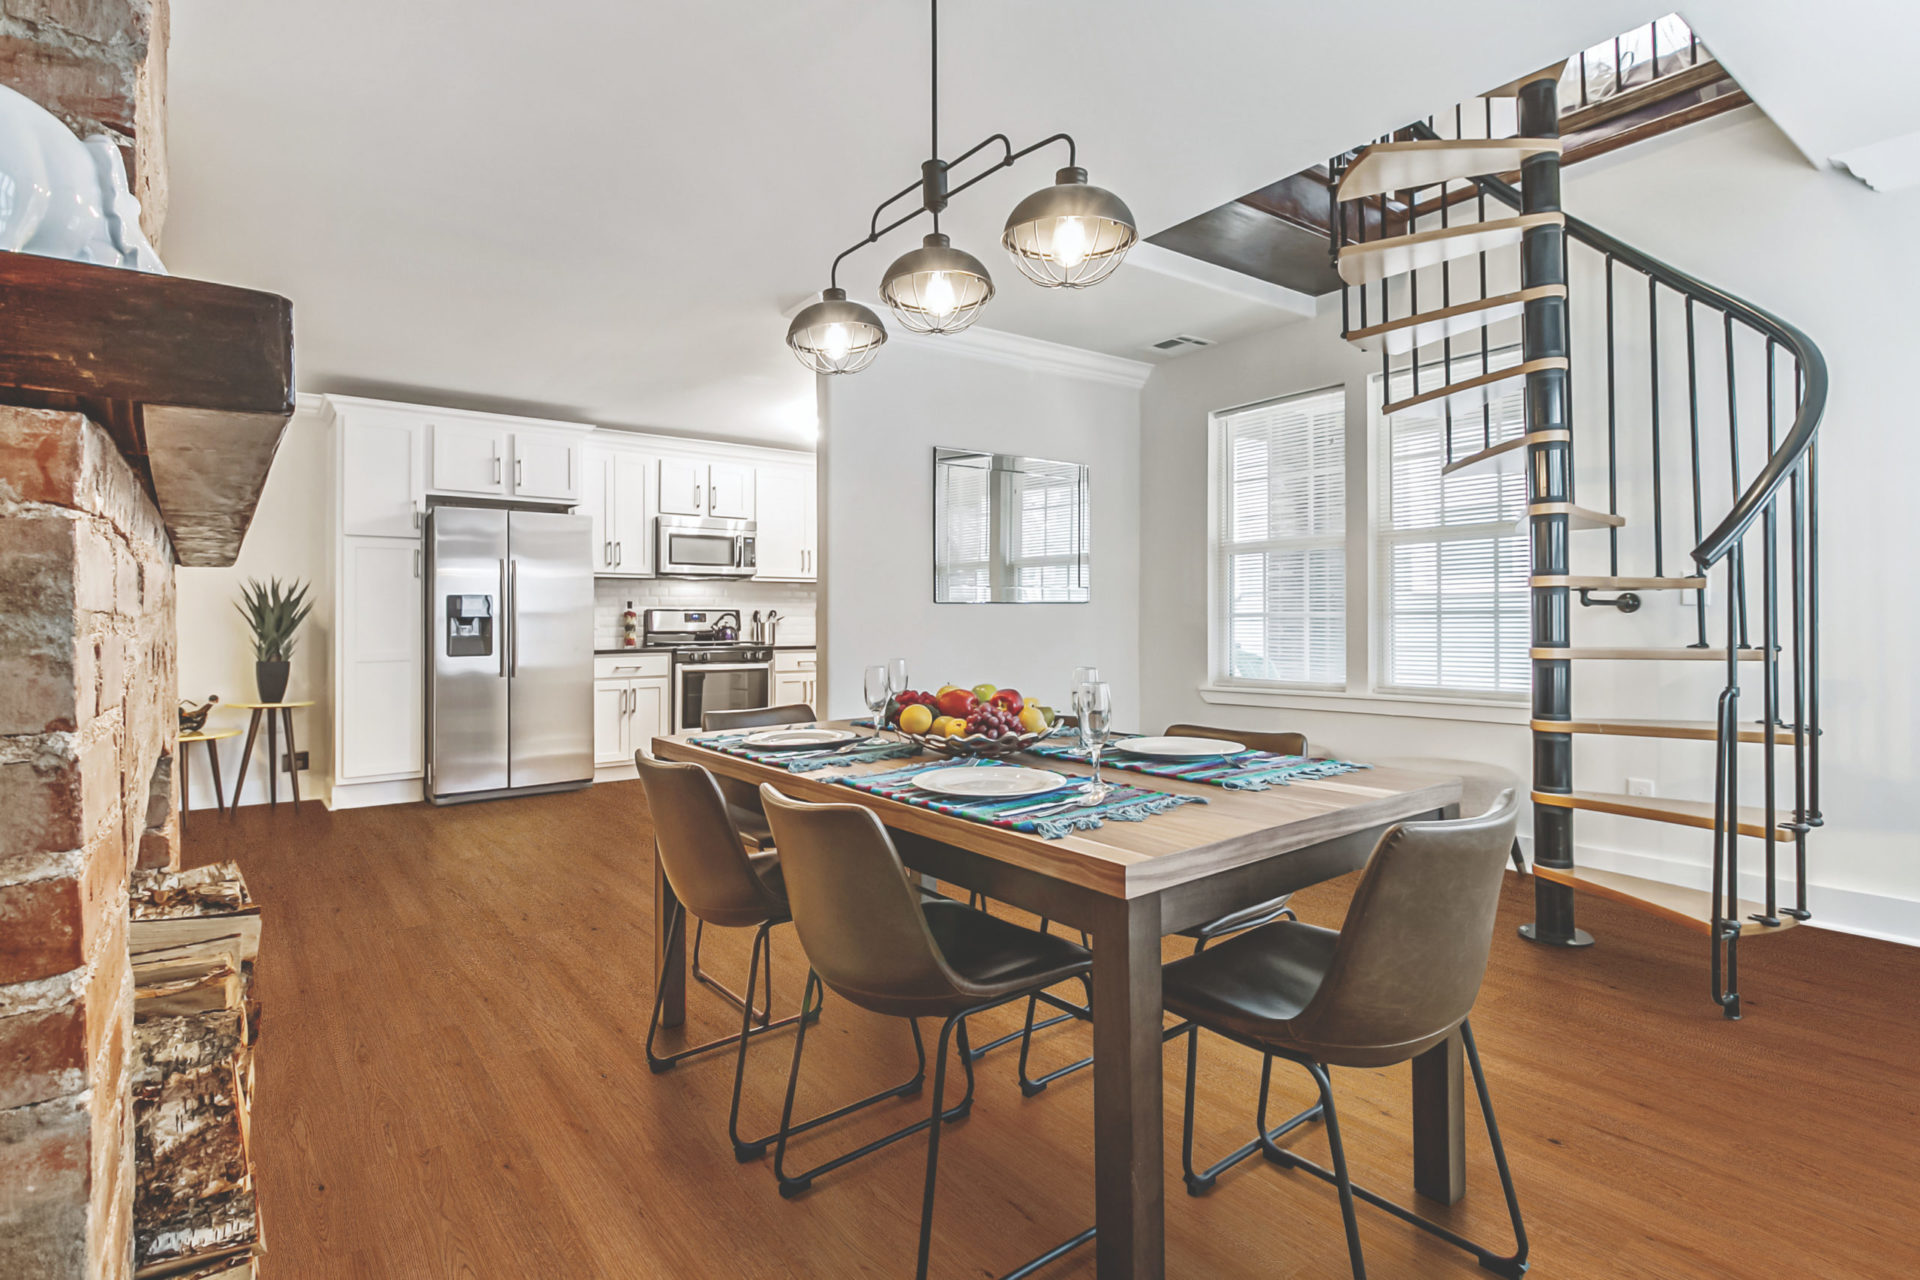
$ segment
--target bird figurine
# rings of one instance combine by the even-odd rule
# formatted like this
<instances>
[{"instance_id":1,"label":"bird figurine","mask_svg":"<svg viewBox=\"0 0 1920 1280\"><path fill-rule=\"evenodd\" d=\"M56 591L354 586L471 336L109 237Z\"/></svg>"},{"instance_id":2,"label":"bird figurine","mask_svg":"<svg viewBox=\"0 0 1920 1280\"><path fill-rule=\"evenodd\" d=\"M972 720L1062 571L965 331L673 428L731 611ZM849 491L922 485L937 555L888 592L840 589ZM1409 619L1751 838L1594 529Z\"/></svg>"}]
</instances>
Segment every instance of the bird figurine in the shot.
<instances>
[{"instance_id":1,"label":"bird figurine","mask_svg":"<svg viewBox=\"0 0 1920 1280\"><path fill-rule=\"evenodd\" d=\"M182 733L198 733L202 731L213 706L219 702L218 695L210 695L204 703L196 706L189 700L181 700L178 710L179 728Z\"/></svg>"}]
</instances>

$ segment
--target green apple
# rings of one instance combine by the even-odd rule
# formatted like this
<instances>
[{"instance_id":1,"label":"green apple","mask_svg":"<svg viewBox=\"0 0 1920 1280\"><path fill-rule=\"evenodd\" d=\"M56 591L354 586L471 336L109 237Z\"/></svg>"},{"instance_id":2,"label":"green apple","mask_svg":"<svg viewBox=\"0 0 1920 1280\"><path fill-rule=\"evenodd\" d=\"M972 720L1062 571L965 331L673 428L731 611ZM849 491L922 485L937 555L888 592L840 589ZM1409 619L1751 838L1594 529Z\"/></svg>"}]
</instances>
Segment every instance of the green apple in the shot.
<instances>
[{"instance_id":1,"label":"green apple","mask_svg":"<svg viewBox=\"0 0 1920 1280\"><path fill-rule=\"evenodd\" d=\"M973 687L971 691L978 700L983 703L988 702L997 691L997 687L989 683L983 683Z\"/></svg>"}]
</instances>

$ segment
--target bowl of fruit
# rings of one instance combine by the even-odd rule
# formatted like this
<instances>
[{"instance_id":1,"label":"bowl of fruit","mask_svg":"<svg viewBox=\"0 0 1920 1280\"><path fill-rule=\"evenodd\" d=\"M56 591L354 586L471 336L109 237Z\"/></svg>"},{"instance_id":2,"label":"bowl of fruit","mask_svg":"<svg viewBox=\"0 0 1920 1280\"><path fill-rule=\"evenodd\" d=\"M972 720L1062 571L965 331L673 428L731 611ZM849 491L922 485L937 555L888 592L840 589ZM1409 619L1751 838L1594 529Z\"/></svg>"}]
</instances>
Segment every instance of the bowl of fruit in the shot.
<instances>
[{"instance_id":1,"label":"bowl of fruit","mask_svg":"<svg viewBox=\"0 0 1920 1280\"><path fill-rule=\"evenodd\" d=\"M1017 691L982 683L970 689L949 684L932 693L908 690L896 696L889 710L889 722L905 737L943 755L967 757L1004 757L1029 748L1053 731L1054 717L1052 709L1025 702Z\"/></svg>"}]
</instances>

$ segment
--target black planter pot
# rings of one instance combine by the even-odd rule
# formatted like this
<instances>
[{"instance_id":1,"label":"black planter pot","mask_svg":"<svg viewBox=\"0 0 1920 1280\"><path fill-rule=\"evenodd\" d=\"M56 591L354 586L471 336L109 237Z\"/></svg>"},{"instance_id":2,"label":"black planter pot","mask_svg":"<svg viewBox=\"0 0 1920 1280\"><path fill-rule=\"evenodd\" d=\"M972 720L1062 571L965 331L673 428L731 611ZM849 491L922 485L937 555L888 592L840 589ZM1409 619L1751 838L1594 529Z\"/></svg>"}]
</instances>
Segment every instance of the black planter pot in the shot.
<instances>
[{"instance_id":1,"label":"black planter pot","mask_svg":"<svg viewBox=\"0 0 1920 1280\"><path fill-rule=\"evenodd\" d=\"M284 700L290 672L290 661L256 661L256 683L260 702L277 703Z\"/></svg>"}]
</instances>

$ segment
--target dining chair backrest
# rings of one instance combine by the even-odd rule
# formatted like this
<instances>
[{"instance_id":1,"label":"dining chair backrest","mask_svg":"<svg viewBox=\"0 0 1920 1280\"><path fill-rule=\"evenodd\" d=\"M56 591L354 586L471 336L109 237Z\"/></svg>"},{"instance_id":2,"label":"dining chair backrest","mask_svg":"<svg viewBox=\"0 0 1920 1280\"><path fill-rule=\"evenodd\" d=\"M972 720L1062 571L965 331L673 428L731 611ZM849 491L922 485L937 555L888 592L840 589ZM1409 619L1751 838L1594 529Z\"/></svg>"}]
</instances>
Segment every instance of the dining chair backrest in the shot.
<instances>
[{"instance_id":1,"label":"dining chair backrest","mask_svg":"<svg viewBox=\"0 0 1920 1280\"><path fill-rule=\"evenodd\" d=\"M708 732L796 724L811 723L817 720L813 708L805 704L784 704L779 706L735 710L709 711L702 714L702 732Z\"/></svg>"},{"instance_id":2,"label":"dining chair backrest","mask_svg":"<svg viewBox=\"0 0 1920 1280\"><path fill-rule=\"evenodd\" d=\"M1320 987L1289 1025L1289 1035L1318 1045L1377 1051L1402 1050L1408 1058L1446 1037L1471 1011L1486 971L1505 864L1515 835L1520 801L1518 791L1506 791L1494 807L1476 816L1448 821L1402 823L1390 829L1373 852L1355 892Z\"/></svg>"},{"instance_id":3,"label":"dining chair backrest","mask_svg":"<svg viewBox=\"0 0 1920 1280\"><path fill-rule=\"evenodd\" d=\"M1521 782L1518 776L1502 766L1476 761L1437 757L1380 757L1369 754L1359 758L1376 767L1461 776L1462 791L1459 809L1461 816L1468 817L1483 813L1492 808L1505 790L1520 790Z\"/></svg>"},{"instance_id":4,"label":"dining chair backrest","mask_svg":"<svg viewBox=\"0 0 1920 1280\"><path fill-rule=\"evenodd\" d=\"M857 804L810 804L796 801L763 784L759 793L781 855L790 913L811 966L829 988L870 1010L886 1013L906 1012L905 1003L948 998L960 989L958 980L947 965L927 925L918 894L908 882L900 858L884 827L871 811Z\"/></svg>"},{"instance_id":5,"label":"dining chair backrest","mask_svg":"<svg viewBox=\"0 0 1920 1280\"><path fill-rule=\"evenodd\" d=\"M1184 724L1174 724L1165 729L1165 735L1208 738L1242 743L1250 749L1274 754L1304 756L1308 754L1308 741L1304 734L1296 732L1231 729Z\"/></svg>"},{"instance_id":6,"label":"dining chair backrest","mask_svg":"<svg viewBox=\"0 0 1920 1280\"><path fill-rule=\"evenodd\" d=\"M701 765L657 760L636 752L636 767L647 796L661 867L672 890L689 913L699 919L722 925L754 925L784 910L784 905L773 897L751 863L713 775Z\"/></svg>"}]
</instances>

